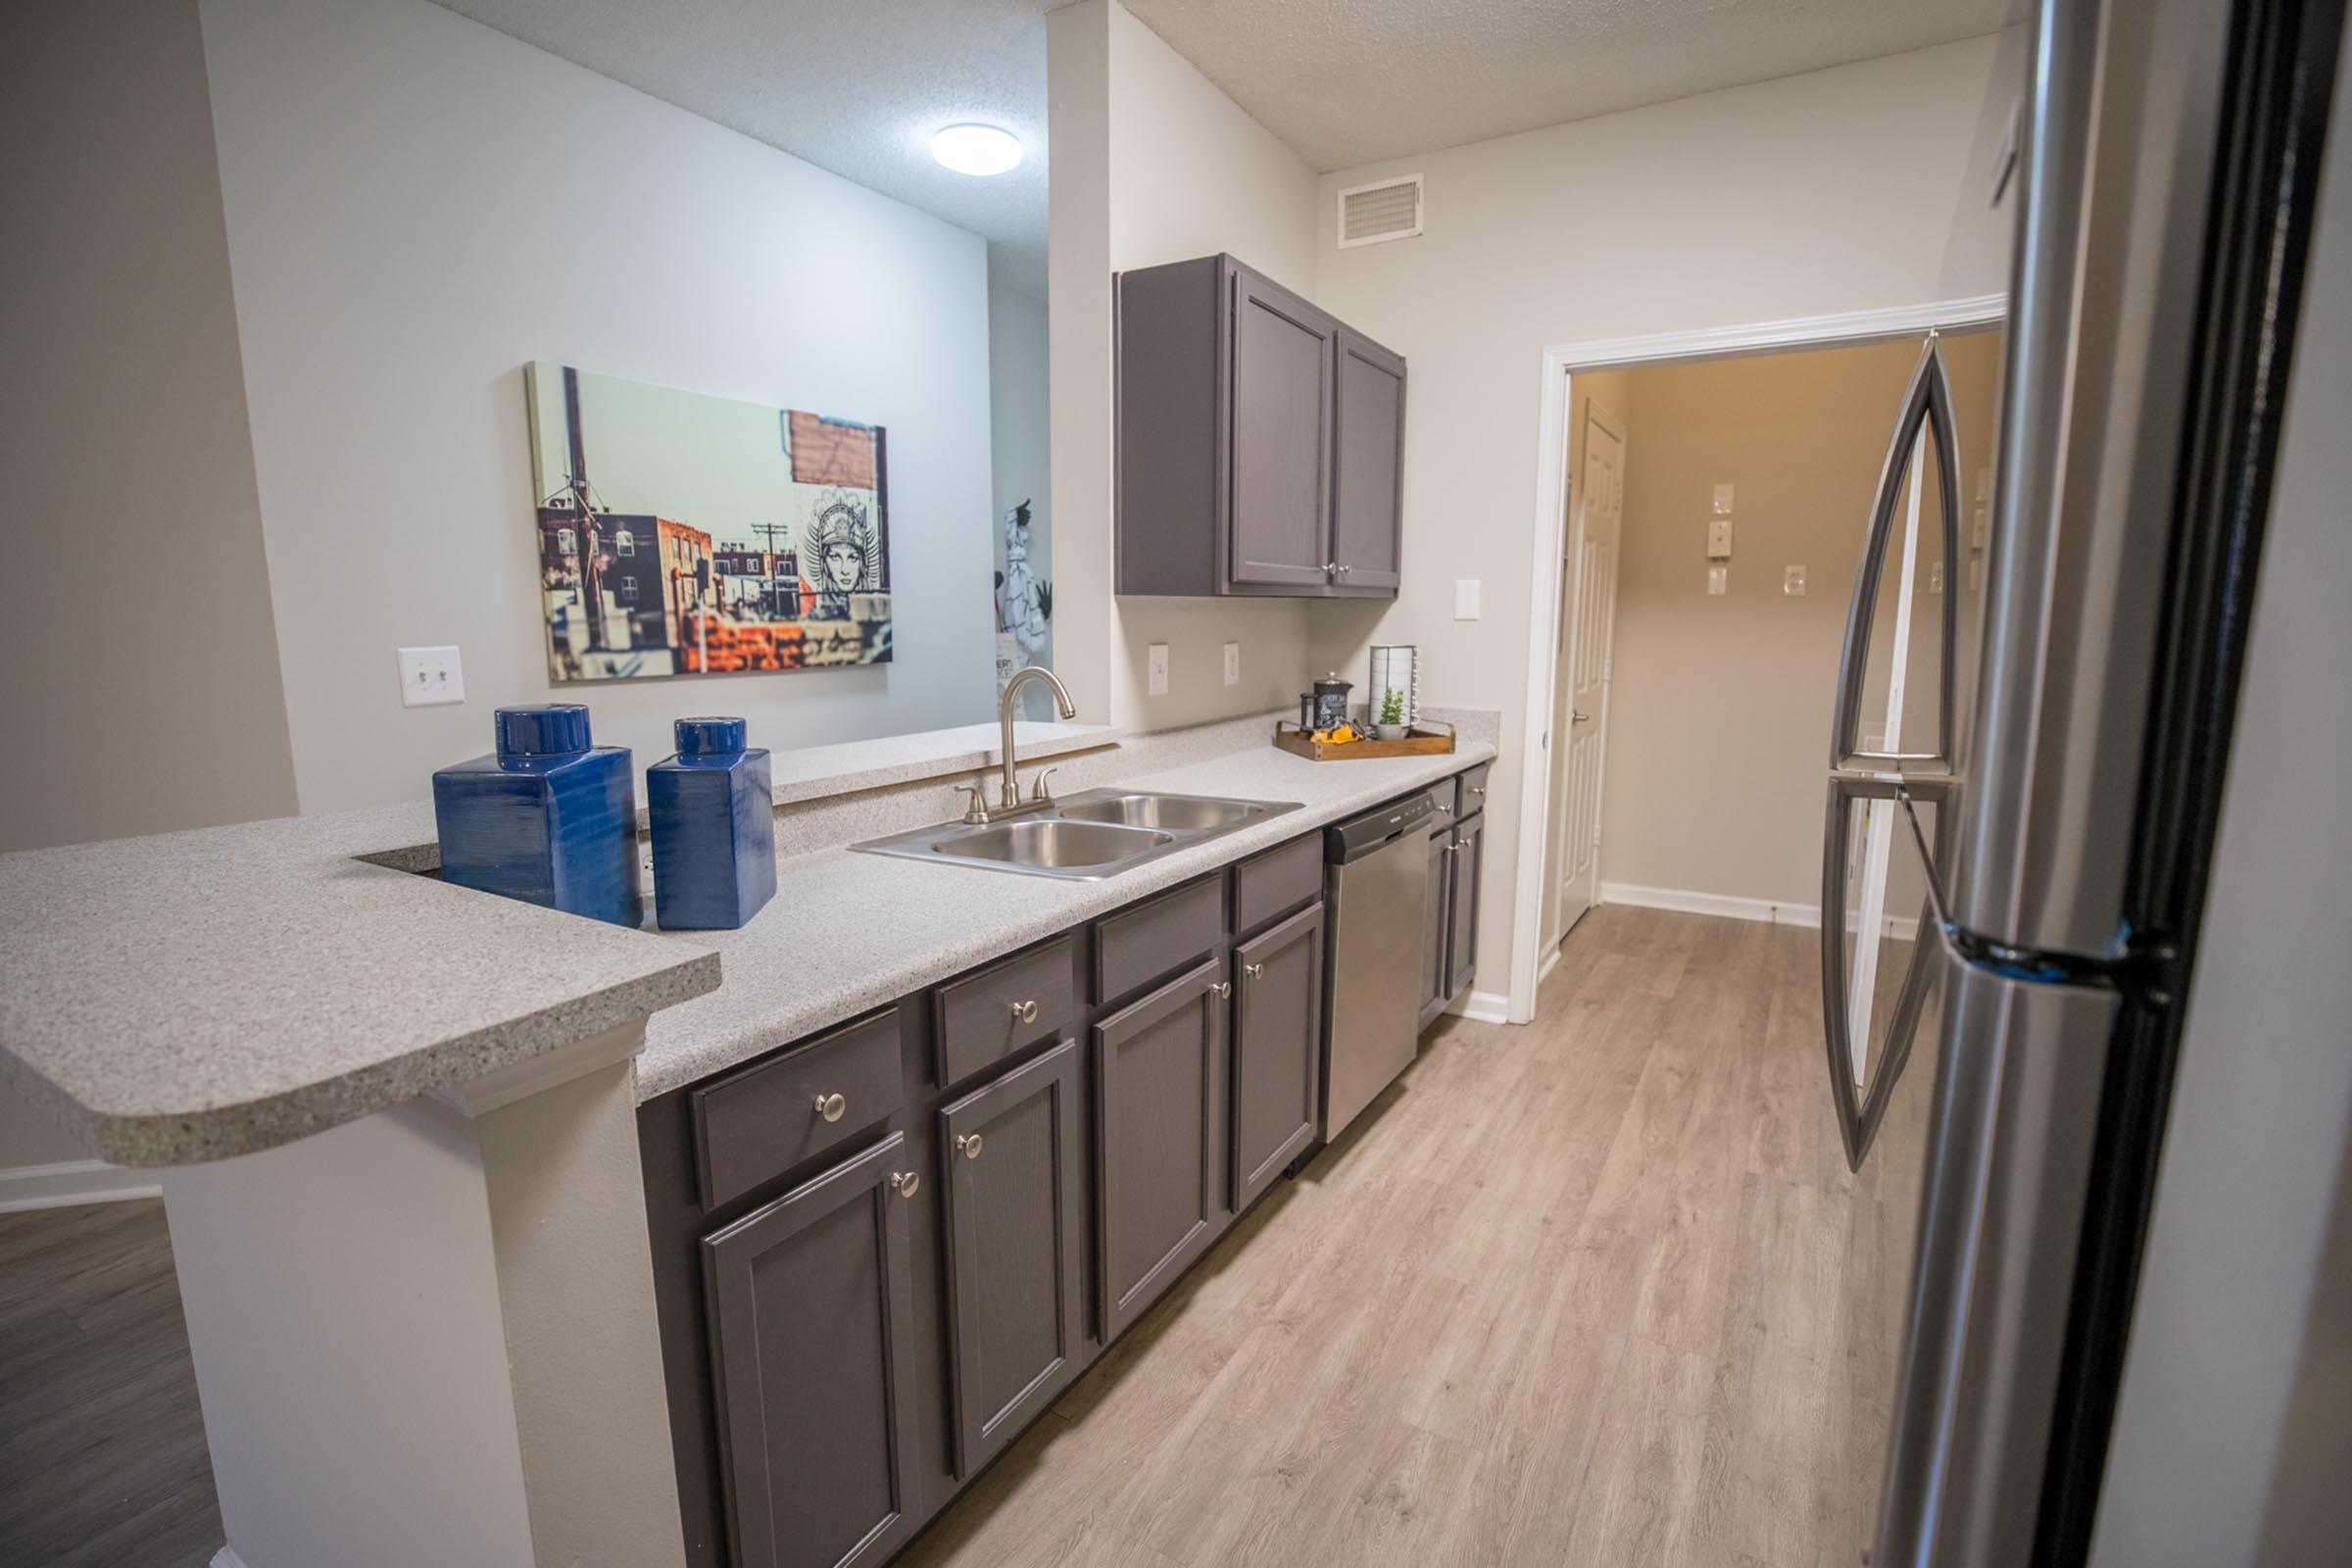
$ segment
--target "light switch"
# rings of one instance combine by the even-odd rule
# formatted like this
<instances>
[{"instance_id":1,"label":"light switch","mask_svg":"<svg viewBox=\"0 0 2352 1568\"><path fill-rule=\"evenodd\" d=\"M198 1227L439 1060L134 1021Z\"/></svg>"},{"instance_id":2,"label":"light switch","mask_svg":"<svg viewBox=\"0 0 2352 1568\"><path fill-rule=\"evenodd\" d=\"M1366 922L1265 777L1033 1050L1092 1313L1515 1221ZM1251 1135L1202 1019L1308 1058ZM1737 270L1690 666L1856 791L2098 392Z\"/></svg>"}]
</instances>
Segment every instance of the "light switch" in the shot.
<instances>
[{"instance_id":1,"label":"light switch","mask_svg":"<svg viewBox=\"0 0 2352 1568\"><path fill-rule=\"evenodd\" d=\"M1729 560L1732 556L1732 519L1726 515L1709 518L1707 536L1707 555L1710 560Z\"/></svg>"},{"instance_id":2,"label":"light switch","mask_svg":"<svg viewBox=\"0 0 2352 1568\"><path fill-rule=\"evenodd\" d=\"M1707 593L1711 596L1722 596L1726 593L1728 585L1728 566L1719 564L1709 564L1707 576Z\"/></svg>"},{"instance_id":3,"label":"light switch","mask_svg":"<svg viewBox=\"0 0 2352 1568\"><path fill-rule=\"evenodd\" d=\"M1228 686L1238 685L1241 675L1241 644L1237 641L1227 641L1223 646L1223 683Z\"/></svg>"},{"instance_id":4,"label":"light switch","mask_svg":"<svg viewBox=\"0 0 2352 1568\"><path fill-rule=\"evenodd\" d=\"M1481 590L1482 584L1480 579L1456 579L1454 586L1454 618L1458 620L1475 620L1481 618Z\"/></svg>"},{"instance_id":5,"label":"light switch","mask_svg":"<svg viewBox=\"0 0 2352 1568\"><path fill-rule=\"evenodd\" d=\"M1785 567L1784 586L1785 595L1792 597L1804 597L1807 591L1806 566L1801 564L1792 564Z\"/></svg>"},{"instance_id":6,"label":"light switch","mask_svg":"<svg viewBox=\"0 0 2352 1568\"><path fill-rule=\"evenodd\" d=\"M407 707L462 704L465 700L460 650L456 645L398 649L398 660L403 706Z\"/></svg>"},{"instance_id":7,"label":"light switch","mask_svg":"<svg viewBox=\"0 0 2352 1568\"><path fill-rule=\"evenodd\" d=\"M1944 564L1939 561L1932 564L1929 590L1932 595L1940 595L1944 590Z\"/></svg>"},{"instance_id":8,"label":"light switch","mask_svg":"<svg viewBox=\"0 0 2352 1568\"><path fill-rule=\"evenodd\" d=\"M1162 643L1152 643L1148 648L1148 694L1152 696L1165 695L1168 691L1169 647Z\"/></svg>"},{"instance_id":9,"label":"light switch","mask_svg":"<svg viewBox=\"0 0 2352 1568\"><path fill-rule=\"evenodd\" d=\"M1712 513L1718 516L1730 516L1734 509L1735 486L1731 483L1718 483L1713 486Z\"/></svg>"}]
</instances>

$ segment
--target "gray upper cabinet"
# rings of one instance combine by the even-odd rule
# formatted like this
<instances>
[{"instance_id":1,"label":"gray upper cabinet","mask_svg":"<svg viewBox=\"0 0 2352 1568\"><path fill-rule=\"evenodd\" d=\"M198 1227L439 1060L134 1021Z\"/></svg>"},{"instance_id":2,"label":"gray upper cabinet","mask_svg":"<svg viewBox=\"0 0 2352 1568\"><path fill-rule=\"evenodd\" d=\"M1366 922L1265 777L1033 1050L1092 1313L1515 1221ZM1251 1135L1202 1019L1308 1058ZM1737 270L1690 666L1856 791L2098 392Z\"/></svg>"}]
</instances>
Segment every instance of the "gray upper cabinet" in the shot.
<instances>
[{"instance_id":1,"label":"gray upper cabinet","mask_svg":"<svg viewBox=\"0 0 2352 1568\"><path fill-rule=\"evenodd\" d=\"M940 1112L952 1377L956 1474L967 1480L1067 1382L1080 1356L1082 1274L1078 1044L1073 1038L944 1107Z\"/></svg>"},{"instance_id":2,"label":"gray upper cabinet","mask_svg":"<svg viewBox=\"0 0 2352 1568\"><path fill-rule=\"evenodd\" d=\"M702 1250L734 1562L744 1568L833 1568L882 1562L904 1544L920 1517L914 1441L918 1407L906 1201L921 1185L908 1166L904 1137L897 1134L704 1239Z\"/></svg>"},{"instance_id":3,"label":"gray upper cabinet","mask_svg":"<svg viewBox=\"0 0 2352 1568\"><path fill-rule=\"evenodd\" d=\"M1102 1340L1107 1343L1145 1310L1216 1236L1224 1215L1221 1164L1225 1108L1223 1019L1232 983L1221 978L1224 960L1214 956L1094 1025L1098 1157L1095 1212Z\"/></svg>"},{"instance_id":4,"label":"gray upper cabinet","mask_svg":"<svg viewBox=\"0 0 2352 1568\"><path fill-rule=\"evenodd\" d=\"M1398 580L1404 361L1228 255L1123 272L1117 279L1117 592L1130 595L1334 597L1394 596Z\"/></svg>"},{"instance_id":5,"label":"gray upper cabinet","mask_svg":"<svg viewBox=\"0 0 2352 1568\"><path fill-rule=\"evenodd\" d=\"M1232 1207L1238 1212L1253 1201L1313 1140L1319 1102L1324 907L1319 902L1233 950L1232 1154Z\"/></svg>"},{"instance_id":6,"label":"gray upper cabinet","mask_svg":"<svg viewBox=\"0 0 2352 1568\"><path fill-rule=\"evenodd\" d=\"M1334 590L1349 597L1393 597L1399 586L1401 471L1404 424L1405 365L1403 359L1352 329L1342 328L1339 339L1334 452L1335 482L1333 535Z\"/></svg>"}]
</instances>

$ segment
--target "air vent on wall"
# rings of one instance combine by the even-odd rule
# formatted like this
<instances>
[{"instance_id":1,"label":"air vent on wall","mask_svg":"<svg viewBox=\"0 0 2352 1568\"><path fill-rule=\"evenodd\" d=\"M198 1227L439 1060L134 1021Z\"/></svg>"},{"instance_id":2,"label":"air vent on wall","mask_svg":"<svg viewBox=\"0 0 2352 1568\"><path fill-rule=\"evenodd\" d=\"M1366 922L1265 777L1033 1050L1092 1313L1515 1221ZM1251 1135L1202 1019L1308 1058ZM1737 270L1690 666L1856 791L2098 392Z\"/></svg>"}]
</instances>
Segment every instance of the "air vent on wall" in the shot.
<instances>
[{"instance_id":1,"label":"air vent on wall","mask_svg":"<svg viewBox=\"0 0 2352 1568\"><path fill-rule=\"evenodd\" d=\"M1345 248L1419 235L1423 231L1422 175L1415 173L1341 190L1338 197L1338 246Z\"/></svg>"}]
</instances>

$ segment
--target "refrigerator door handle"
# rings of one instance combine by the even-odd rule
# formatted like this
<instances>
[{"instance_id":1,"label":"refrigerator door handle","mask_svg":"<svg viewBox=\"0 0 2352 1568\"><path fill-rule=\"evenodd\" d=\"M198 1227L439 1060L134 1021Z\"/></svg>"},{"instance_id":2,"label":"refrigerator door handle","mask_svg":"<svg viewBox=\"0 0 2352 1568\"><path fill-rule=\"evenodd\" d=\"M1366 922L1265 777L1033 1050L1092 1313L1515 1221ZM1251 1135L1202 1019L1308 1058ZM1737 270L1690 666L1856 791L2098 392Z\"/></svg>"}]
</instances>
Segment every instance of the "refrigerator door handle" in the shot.
<instances>
[{"instance_id":1,"label":"refrigerator door handle","mask_svg":"<svg viewBox=\"0 0 2352 1568\"><path fill-rule=\"evenodd\" d=\"M1961 560L1958 499L1960 476L1951 390L1936 332L1930 330L1902 400L1874 498L1852 590L1833 713L1831 769L1899 768L1907 764L1952 770L1958 617L1947 611L1942 616L1938 663L1938 704L1934 750L1926 752L1872 752L1862 748L1860 737L1861 704L1867 675L1870 633L1905 473L1923 426L1929 431L1937 472L1938 512L1945 570L1956 570Z\"/></svg>"},{"instance_id":2,"label":"refrigerator door handle","mask_svg":"<svg viewBox=\"0 0 2352 1568\"><path fill-rule=\"evenodd\" d=\"M1910 780L1835 773L1829 781L1821 910L1823 1017L1832 1101L1850 1169L1858 1172L1872 1148L1912 1051L1930 986L1935 978L1937 943L1914 940L1883 1050L1863 1084L1855 1082L1844 957L1846 945L1845 862L1850 846L1853 802L1890 799L1906 804L1913 793L1938 807L1938 825L1949 822L1957 783L1940 777ZM1924 837L1919 840L1927 865L1931 901L1918 919L1918 935L1944 929L1936 900L1936 857L1927 853ZM1857 940L1876 940L1876 933L1856 933Z\"/></svg>"}]
</instances>

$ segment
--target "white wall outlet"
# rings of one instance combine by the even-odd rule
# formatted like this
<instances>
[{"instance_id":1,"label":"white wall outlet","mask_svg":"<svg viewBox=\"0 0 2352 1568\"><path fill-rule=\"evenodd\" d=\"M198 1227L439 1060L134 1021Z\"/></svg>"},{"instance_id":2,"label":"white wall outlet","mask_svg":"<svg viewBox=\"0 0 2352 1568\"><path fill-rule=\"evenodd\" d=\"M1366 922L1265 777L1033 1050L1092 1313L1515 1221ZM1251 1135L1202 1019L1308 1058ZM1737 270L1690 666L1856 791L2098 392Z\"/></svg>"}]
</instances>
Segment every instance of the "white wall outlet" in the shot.
<instances>
[{"instance_id":1,"label":"white wall outlet","mask_svg":"<svg viewBox=\"0 0 2352 1568\"><path fill-rule=\"evenodd\" d=\"M1939 561L1932 564L1929 590L1932 596L1942 594L1944 587L1944 564Z\"/></svg>"},{"instance_id":2,"label":"white wall outlet","mask_svg":"<svg viewBox=\"0 0 2352 1568\"><path fill-rule=\"evenodd\" d=\"M1712 513L1717 516L1730 516L1734 509L1735 485L1731 483L1718 483L1713 486Z\"/></svg>"},{"instance_id":3,"label":"white wall outlet","mask_svg":"<svg viewBox=\"0 0 2352 1568\"><path fill-rule=\"evenodd\" d=\"M1784 585L1784 594L1790 597L1804 597L1807 591L1807 567L1801 564L1785 566Z\"/></svg>"},{"instance_id":4,"label":"white wall outlet","mask_svg":"<svg viewBox=\"0 0 2352 1568\"><path fill-rule=\"evenodd\" d=\"M402 648L397 651L403 706L407 707L463 704L465 697L460 650L457 646Z\"/></svg>"},{"instance_id":5,"label":"white wall outlet","mask_svg":"<svg viewBox=\"0 0 2352 1568\"><path fill-rule=\"evenodd\" d=\"M1707 533L1707 555L1710 560L1729 560L1733 555L1732 538L1732 520L1727 516L1716 516L1709 519Z\"/></svg>"},{"instance_id":6,"label":"white wall outlet","mask_svg":"<svg viewBox=\"0 0 2352 1568\"><path fill-rule=\"evenodd\" d=\"M1728 586L1728 567L1719 564L1709 565L1707 575L1707 592L1709 596L1722 596L1726 594Z\"/></svg>"},{"instance_id":7,"label":"white wall outlet","mask_svg":"<svg viewBox=\"0 0 2352 1568\"><path fill-rule=\"evenodd\" d=\"M1456 579L1454 585L1454 619L1459 620L1477 620L1482 616L1481 599L1482 581L1478 579Z\"/></svg>"},{"instance_id":8,"label":"white wall outlet","mask_svg":"<svg viewBox=\"0 0 2352 1568\"><path fill-rule=\"evenodd\" d=\"M1237 685L1241 677L1241 644L1237 641L1226 641L1223 646L1223 683L1227 686Z\"/></svg>"},{"instance_id":9,"label":"white wall outlet","mask_svg":"<svg viewBox=\"0 0 2352 1568\"><path fill-rule=\"evenodd\" d=\"M1148 647L1148 694L1154 696L1166 695L1169 688L1169 646L1163 643L1152 643Z\"/></svg>"}]
</instances>

